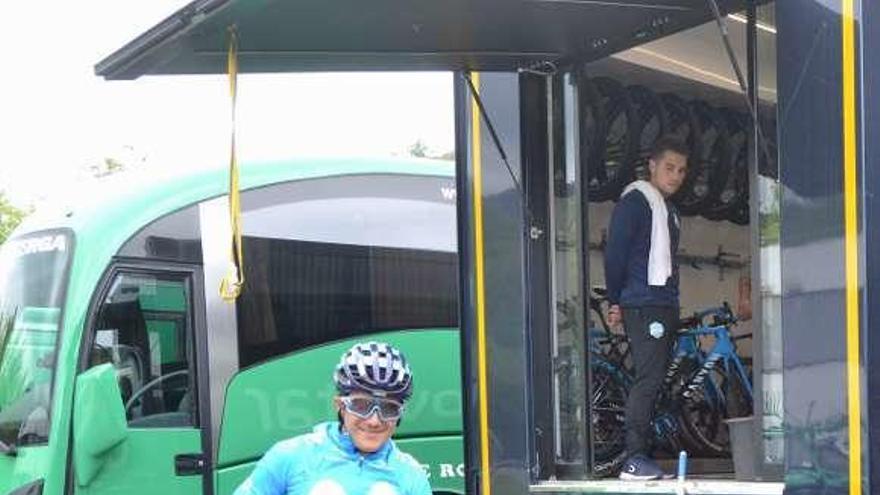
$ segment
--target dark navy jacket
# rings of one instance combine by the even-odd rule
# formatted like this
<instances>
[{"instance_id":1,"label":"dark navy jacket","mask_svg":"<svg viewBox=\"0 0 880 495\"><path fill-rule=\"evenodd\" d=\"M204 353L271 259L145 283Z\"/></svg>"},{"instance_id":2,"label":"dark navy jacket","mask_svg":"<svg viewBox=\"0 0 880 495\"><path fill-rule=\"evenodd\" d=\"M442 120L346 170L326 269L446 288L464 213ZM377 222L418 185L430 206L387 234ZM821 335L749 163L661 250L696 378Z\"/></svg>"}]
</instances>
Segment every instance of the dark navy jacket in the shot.
<instances>
[{"instance_id":1,"label":"dark navy jacket","mask_svg":"<svg viewBox=\"0 0 880 495\"><path fill-rule=\"evenodd\" d=\"M623 196L614 208L608 230L607 242L604 253L605 261L605 275L609 301L613 304L619 304L624 307L658 306L679 307L679 269L676 260L680 234L680 221L677 210L670 202L665 203L669 214L668 222L671 245L672 265L672 273L664 287L648 286L648 264L652 225L652 214L648 201L641 192L635 190Z\"/></svg>"}]
</instances>

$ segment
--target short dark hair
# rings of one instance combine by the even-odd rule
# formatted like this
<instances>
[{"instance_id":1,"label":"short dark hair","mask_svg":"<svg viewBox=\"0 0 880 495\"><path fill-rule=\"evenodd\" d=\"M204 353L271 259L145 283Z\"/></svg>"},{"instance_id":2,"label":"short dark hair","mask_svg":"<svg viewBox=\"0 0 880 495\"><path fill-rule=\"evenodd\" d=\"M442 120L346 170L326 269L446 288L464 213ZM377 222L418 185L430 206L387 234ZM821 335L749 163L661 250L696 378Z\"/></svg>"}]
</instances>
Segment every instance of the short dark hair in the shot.
<instances>
[{"instance_id":1,"label":"short dark hair","mask_svg":"<svg viewBox=\"0 0 880 495\"><path fill-rule=\"evenodd\" d=\"M670 151L688 158L691 150L685 141L674 135L665 135L656 140L651 149L649 157L652 160L659 160L665 152Z\"/></svg>"}]
</instances>

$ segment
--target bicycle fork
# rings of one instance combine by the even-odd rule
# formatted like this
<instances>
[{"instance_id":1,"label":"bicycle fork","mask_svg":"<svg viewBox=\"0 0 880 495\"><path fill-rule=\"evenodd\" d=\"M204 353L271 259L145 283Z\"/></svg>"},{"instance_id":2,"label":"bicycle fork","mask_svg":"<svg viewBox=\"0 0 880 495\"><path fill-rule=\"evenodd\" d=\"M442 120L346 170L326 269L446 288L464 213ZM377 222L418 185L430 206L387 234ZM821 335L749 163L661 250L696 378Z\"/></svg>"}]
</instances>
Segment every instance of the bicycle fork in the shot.
<instances>
[{"instance_id":1,"label":"bicycle fork","mask_svg":"<svg viewBox=\"0 0 880 495\"><path fill-rule=\"evenodd\" d=\"M692 337L685 335L680 335L677 340L674 356L667 368L663 383L664 389L668 390L669 387L673 382L675 378L680 372L681 367L686 358L690 356L696 355L697 351L696 343Z\"/></svg>"},{"instance_id":2,"label":"bicycle fork","mask_svg":"<svg viewBox=\"0 0 880 495\"><path fill-rule=\"evenodd\" d=\"M720 352L712 352L706 359L706 360L694 376L687 385L682 395L687 399L693 399L694 397L702 392L705 382L707 378L719 362L724 358L724 354Z\"/></svg>"}]
</instances>

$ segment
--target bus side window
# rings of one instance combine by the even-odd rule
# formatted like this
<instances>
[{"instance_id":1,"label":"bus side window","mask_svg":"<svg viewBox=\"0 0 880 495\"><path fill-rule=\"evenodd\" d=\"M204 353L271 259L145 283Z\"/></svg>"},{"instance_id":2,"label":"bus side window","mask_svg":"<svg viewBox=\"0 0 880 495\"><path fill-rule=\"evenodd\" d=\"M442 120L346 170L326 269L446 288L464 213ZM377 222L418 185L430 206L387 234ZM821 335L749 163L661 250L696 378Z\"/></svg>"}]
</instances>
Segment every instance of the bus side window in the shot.
<instances>
[{"instance_id":1,"label":"bus side window","mask_svg":"<svg viewBox=\"0 0 880 495\"><path fill-rule=\"evenodd\" d=\"M168 427L191 426L195 424L195 417L193 394L195 379L191 362L192 350L190 307L186 279L172 274L119 273L115 277L105 298L97 309L88 363L89 367L110 362L115 367L129 424L134 427Z\"/></svg>"},{"instance_id":2,"label":"bus side window","mask_svg":"<svg viewBox=\"0 0 880 495\"><path fill-rule=\"evenodd\" d=\"M457 257L455 235L456 203L444 200L441 191L447 180L432 177L382 176L334 177L282 184L244 192L242 216L245 286L236 302L239 362L243 368L314 346L384 332L458 327Z\"/></svg>"}]
</instances>

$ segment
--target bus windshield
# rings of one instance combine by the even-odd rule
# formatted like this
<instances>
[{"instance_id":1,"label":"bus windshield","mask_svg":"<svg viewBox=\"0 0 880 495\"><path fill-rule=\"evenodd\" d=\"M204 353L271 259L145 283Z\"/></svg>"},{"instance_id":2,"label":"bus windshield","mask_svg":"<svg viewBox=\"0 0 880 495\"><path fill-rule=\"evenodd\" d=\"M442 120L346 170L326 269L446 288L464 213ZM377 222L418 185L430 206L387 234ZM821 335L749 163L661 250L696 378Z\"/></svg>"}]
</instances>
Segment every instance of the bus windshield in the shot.
<instances>
[{"instance_id":1,"label":"bus windshield","mask_svg":"<svg viewBox=\"0 0 880 495\"><path fill-rule=\"evenodd\" d=\"M65 231L44 231L8 241L0 249L0 443L0 450L8 453L18 446L48 442L52 381L66 276L72 249L71 236Z\"/></svg>"}]
</instances>

